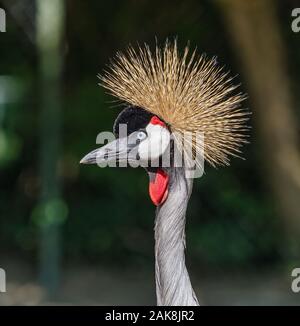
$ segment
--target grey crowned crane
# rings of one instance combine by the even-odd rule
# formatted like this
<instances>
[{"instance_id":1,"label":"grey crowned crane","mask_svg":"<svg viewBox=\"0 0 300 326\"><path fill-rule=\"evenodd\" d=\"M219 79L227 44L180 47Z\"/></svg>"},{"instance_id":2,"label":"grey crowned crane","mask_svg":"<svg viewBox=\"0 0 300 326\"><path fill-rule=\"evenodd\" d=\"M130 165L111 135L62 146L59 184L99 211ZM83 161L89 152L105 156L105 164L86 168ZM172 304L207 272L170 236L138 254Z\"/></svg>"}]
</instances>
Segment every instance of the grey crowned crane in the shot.
<instances>
[{"instance_id":1,"label":"grey crowned crane","mask_svg":"<svg viewBox=\"0 0 300 326\"><path fill-rule=\"evenodd\" d=\"M146 44L136 50L130 46L126 53L118 53L104 76L100 76L101 83L109 92L127 105L117 118L114 125L115 140L85 156L80 163L92 164L115 161L120 165L127 162L133 164L138 163L145 168L149 175L149 190L150 198L156 206L155 227L155 272L157 305L175 306L198 305L198 301L193 289L185 263L185 229L187 205L192 191L193 179L186 171L191 171L191 162L202 170L204 160L213 166L229 164L229 156L239 156L241 146L246 143L248 112L240 107L245 96L235 91L237 86L232 85L232 79L218 65L215 59L209 60L202 56L197 56L196 51L190 52L187 46L180 56L176 41L172 43L167 41L162 48L156 47L153 53ZM176 150L184 155L183 164L176 164L175 154ZM128 134L120 136L119 129L121 125L126 125ZM167 152L170 157L169 164L163 164L163 159ZM203 135L202 142L194 141L197 134ZM193 138L186 142L184 136L191 133ZM187 150L187 143L192 150Z\"/></svg>"}]
</instances>

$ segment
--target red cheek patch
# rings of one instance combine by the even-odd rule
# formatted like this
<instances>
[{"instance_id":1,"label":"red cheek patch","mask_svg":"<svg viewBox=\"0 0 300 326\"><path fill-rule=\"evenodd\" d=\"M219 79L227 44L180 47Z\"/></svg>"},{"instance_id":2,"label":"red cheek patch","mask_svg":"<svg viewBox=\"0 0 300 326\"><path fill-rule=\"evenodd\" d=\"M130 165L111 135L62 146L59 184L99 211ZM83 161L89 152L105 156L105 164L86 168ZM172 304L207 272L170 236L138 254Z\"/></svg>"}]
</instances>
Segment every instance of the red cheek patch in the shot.
<instances>
[{"instance_id":1,"label":"red cheek patch","mask_svg":"<svg viewBox=\"0 0 300 326\"><path fill-rule=\"evenodd\" d=\"M166 128L166 124L162 121L156 116L153 116L150 121L151 124L154 125L159 125Z\"/></svg>"},{"instance_id":2,"label":"red cheek patch","mask_svg":"<svg viewBox=\"0 0 300 326\"><path fill-rule=\"evenodd\" d=\"M168 174L161 169L158 169L155 173L154 178L153 176L152 181L150 178L149 189L149 194L151 199L153 203L157 206L161 205L166 199L168 195L168 190L169 178Z\"/></svg>"}]
</instances>

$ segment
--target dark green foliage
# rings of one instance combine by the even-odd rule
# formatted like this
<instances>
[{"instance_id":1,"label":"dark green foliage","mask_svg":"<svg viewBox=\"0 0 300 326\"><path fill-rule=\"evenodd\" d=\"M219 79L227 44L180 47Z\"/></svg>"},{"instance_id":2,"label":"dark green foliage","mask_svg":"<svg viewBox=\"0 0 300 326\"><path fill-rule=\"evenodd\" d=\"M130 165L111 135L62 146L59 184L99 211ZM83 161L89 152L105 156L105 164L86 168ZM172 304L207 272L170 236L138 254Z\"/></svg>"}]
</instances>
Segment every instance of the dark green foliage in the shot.
<instances>
[{"instance_id":1,"label":"dark green foliage","mask_svg":"<svg viewBox=\"0 0 300 326\"><path fill-rule=\"evenodd\" d=\"M79 161L85 154L96 147L96 136L102 130L112 130L114 120L120 110L97 84L96 75L102 72L112 55L129 43L144 42L155 43L155 36L160 43L168 37L178 36L179 44L184 45L188 40L202 52L206 52L209 56L218 55L218 60L236 75L241 69L235 61L220 15L212 1L198 1L194 0L166 2L158 1L87 1L73 0L68 2L66 22L65 63L62 85L63 105L62 138L62 155L58 163L57 172L63 181L63 195L65 203L54 203L55 209L63 210L65 218L63 229L63 253L68 260L88 260L99 263L105 259L121 267L130 260L151 262L153 255L153 226L155 209L150 202L148 195L148 177L143 169L101 169L94 166L80 166ZM196 181L188 212L187 227L187 240L188 252L195 265L220 265L230 267L266 265L280 261L281 226L261 170L261 154L255 129L251 137L251 144L246 147L244 153L245 161L234 160L230 167L216 170L208 167L204 176ZM11 75L22 85L13 89L16 97L10 104L0 105L0 111L5 110L0 122L0 250L14 251L23 256L36 257L38 243L37 236L39 222L35 216L37 208L40 189L40 178L38 174L38 119L39 109L37 105L39 82L37 78L36 46L27 39L25 32L12 18L8 33L0 35L0 74ZM299 69L299 55L294 54L294 66ZM244 105L251 106L251 100ZM242 76L237 79L243 83Z\"/></svg>"}]
</instances>

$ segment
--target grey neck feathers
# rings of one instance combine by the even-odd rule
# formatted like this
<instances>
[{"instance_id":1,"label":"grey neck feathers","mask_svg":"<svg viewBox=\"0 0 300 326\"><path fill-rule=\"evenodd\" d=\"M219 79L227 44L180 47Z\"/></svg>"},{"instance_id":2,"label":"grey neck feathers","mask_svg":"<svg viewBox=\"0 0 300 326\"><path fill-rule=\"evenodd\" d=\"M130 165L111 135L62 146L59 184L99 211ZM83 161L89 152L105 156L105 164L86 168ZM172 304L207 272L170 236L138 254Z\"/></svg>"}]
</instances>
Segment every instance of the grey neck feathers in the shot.
<instances>
[{"instance_id":1,"label":"grey neck feathers","mask_svg":"<svg viewBox=\"0 0 300 326\"><path fill-rule=\"evenodd\" d=\"M156 286L157 304L160 306L194 306L199 305L198 301L192 287L185 263L185 231L186 211L188 202L192 189L193 179L186 179L183 168L174 168L169 171L170 175L169 193L166 202L161 206L157 208L155 224L155 268Z\"/></svg>"}]
</instances>

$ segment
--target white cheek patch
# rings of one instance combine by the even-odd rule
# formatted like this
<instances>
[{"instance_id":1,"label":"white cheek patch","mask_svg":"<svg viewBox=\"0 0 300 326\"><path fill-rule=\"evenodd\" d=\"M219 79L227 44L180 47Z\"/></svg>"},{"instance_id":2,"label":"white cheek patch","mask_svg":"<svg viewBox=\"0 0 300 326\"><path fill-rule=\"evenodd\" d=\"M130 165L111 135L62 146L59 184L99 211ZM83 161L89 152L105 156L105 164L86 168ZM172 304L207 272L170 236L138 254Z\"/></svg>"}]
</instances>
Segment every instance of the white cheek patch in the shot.
<instances>
[{"instance_id":1,"label":"white cheek patch","mask_svg":"<svg viewBox=\"0 0 300 326\"><path fill-rule=\"evenodd\" d=\"M148 136L145 140L140 143L138 150L139 155L141 160L146 161L152 161L156 160L165 152L168 147L170 140L170 134L167 128L157 125L149 124L146 129Z\"/></svg>"}]
</instances>

